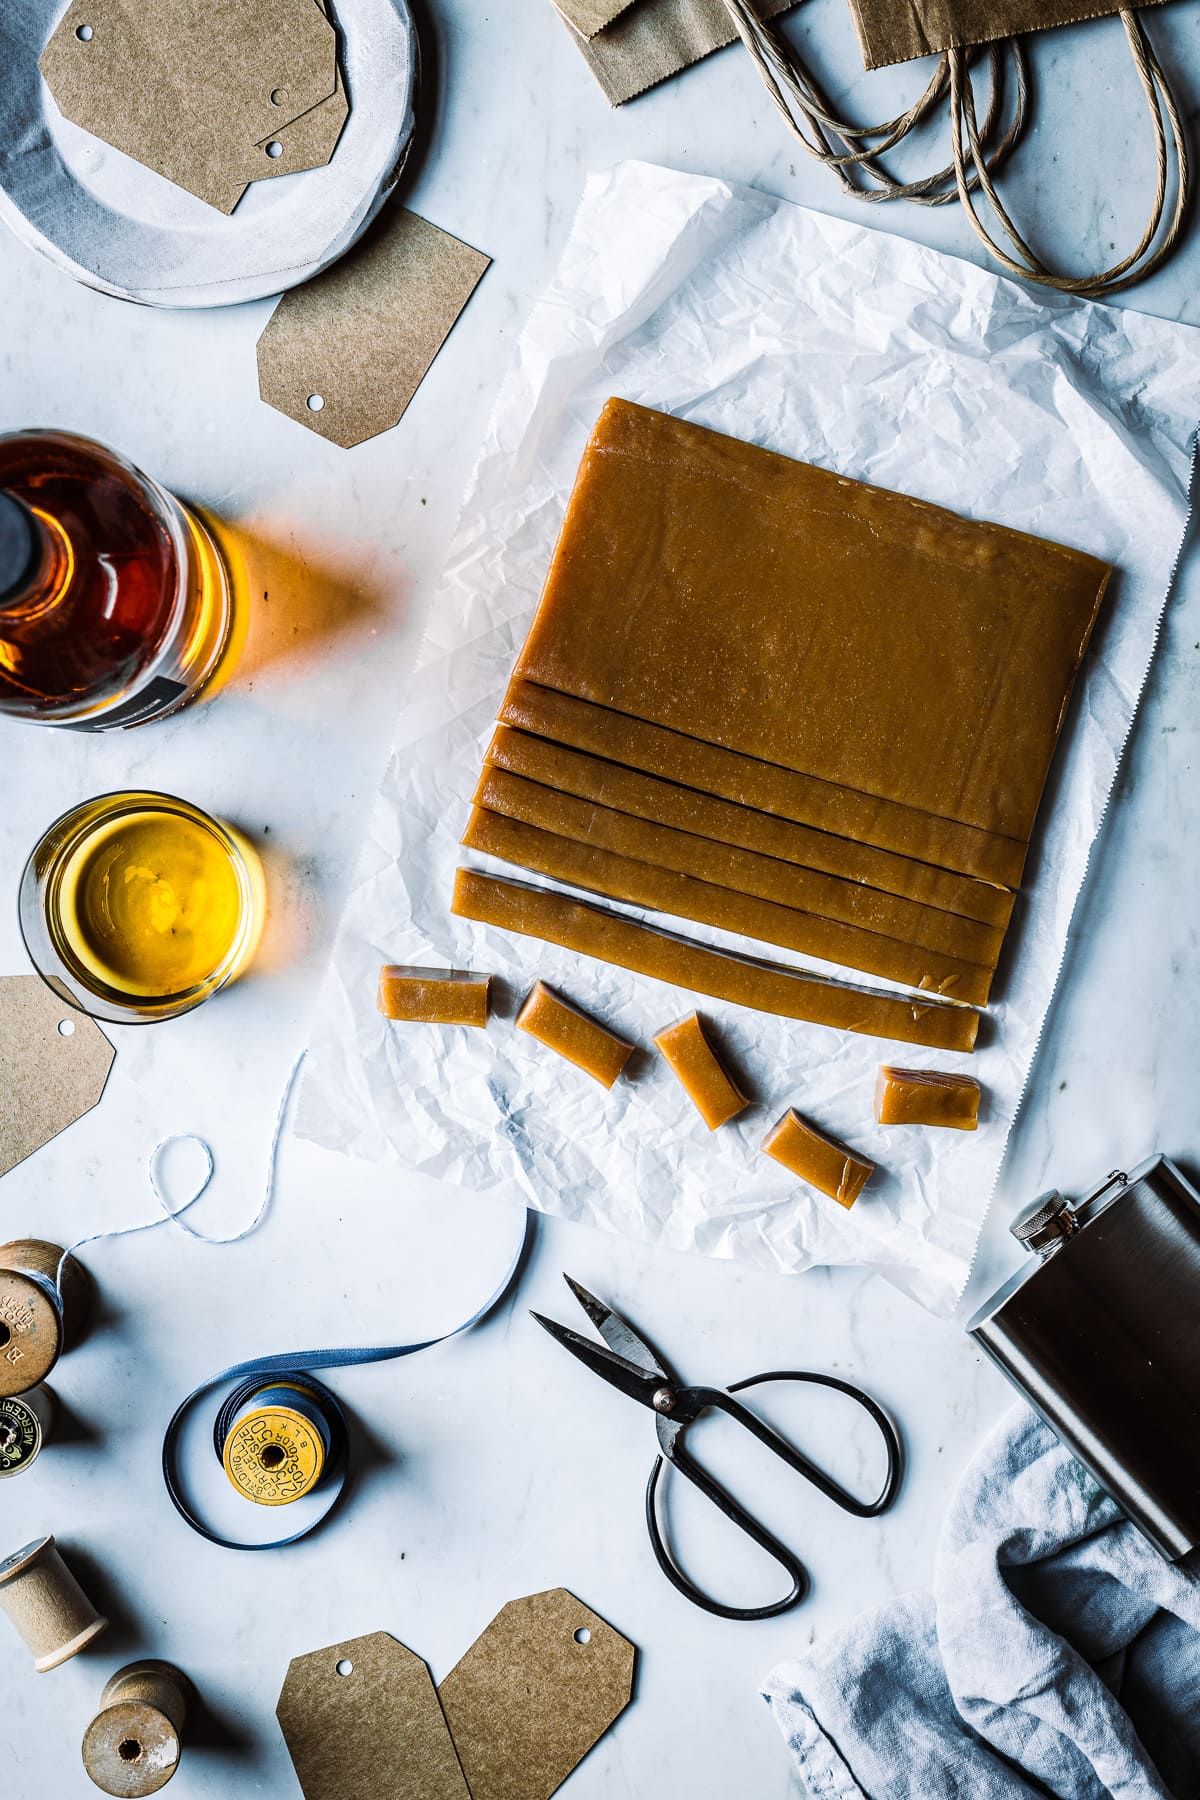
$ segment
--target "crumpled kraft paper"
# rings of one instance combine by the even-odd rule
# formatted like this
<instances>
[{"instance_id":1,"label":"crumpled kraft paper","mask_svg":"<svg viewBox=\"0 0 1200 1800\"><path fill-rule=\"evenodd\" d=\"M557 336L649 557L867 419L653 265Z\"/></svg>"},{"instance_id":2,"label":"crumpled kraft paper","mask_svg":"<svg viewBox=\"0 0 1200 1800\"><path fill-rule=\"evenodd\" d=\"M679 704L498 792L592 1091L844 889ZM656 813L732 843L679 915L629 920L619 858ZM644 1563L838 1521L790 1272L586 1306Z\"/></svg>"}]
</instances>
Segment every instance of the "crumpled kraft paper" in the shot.
<instances>
[{"instance_id":1,"label":"crumpled kraft paper","mask_svg":"<svg viewBox=\"0 0 1200 1800\"><path fill-rule=\"evenodd\" d=\"M556 277L529 320L485 438L320 1000L298 1120L300 1135L363 1158L399 1161L467 1187L518 1195L540 1209L658 1243L790 1271L832 1262L873 1268L936 1312L950 1311L961 1292L1061 963L1070 918L1147 669L1185 521L1192 432L1200 415L1200 340L1192 328L1061 297L1042 298L963 261L727 183L632 162L590 179ZM719 1006L555 949L452 918L448 906L458 842L498 701L532 614L585 439L610 393L657 407L871 482L1086 549L1119 568L1067 721L990 1017L975 1057L948 1057ZM539 975L649 1051L654 1031L698 1005L716 1019L734 1065L762 1104L710 1136L663 1062L650 1055L608 1095L511 1027L516 1003ZM381 962L452 964L496 972L503 1002L487 1032L388 1025L374 1009ZM877 1128L870 1121L875 1072L882 1060L970 1069L986 1090L980 1129L974 1135ZM802 1187L757 1150L768 1125L790 1104L880 1164L863 1197L849 1213ZM764 947L688 926L693 935L762 954Z\"/></svg>"}]
</instances>

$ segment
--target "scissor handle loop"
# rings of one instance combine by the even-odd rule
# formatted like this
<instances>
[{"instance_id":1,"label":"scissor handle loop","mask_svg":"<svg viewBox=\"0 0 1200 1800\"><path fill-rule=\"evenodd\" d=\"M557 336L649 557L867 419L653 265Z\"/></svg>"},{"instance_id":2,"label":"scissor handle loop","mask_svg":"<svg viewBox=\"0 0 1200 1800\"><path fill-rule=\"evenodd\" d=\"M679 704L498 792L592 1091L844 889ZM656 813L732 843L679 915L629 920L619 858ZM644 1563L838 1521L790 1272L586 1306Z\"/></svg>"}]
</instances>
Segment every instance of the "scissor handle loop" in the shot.
<instances>
[{"instance_id":1,"label":"scissor handle loop","mask_svg":"<svg viewBox=\"0 0 1200 1800\"><path fill-rule=\"evenodd\" d=\"M859 1517L875 1517L893 1504L903 1472L903 1450L896 1428L884 1410L865 1393L839 1378L810 1372L774 1371L733 1384L725 1391L695 1386L678 1392L683 1421L670 1437L660 1436L664 1451L652 1468L646 1488L646 1520L651 1543L659 1567L680 1593L704 1610L731 1620L753 1620L778 1616L799 1602L808 1590L809 1580L804 1565L690 1456L682 1441L686 1425L707 1409L718 1409L734 1420L843 1509ZM722 1512L790 1575L793 1586L784 1598L757 1608L736 1608L717 1601L696 1586L671 1555L658 1520L657 1492L664 1460L668 1460ZM886 1447L888 1463L883 1490L875 1500L862 1502L731 1395L757 1385L786 1380L828 1387L845 1395L865 1410L879 1429Z\"/></svg>"},{"instance_id":2,"label":"scissor handle loop","mask_svg":"<svg viewBox=\"0 0 1200 1800\"><path fill-rule=\"evenodd\" d=\"M797 1382L827 1387L845 1395L863 1409L877 1426L883 1439L887 1455L887 1467L883 1489L874 1501L864 1502L823 1471L801 1452L750 1411L735 1404L733 1415L757 1438L844 1510L863 1518L875 1517L889 1509L897 1494L903 1474L903 1447L894 1423L884 1409L862 1390L839 1378L814 1372L772 1371L730 1384L726 1392L730 1395L770 1382Z\"/></svg>"},{"instance_id":3,"label":"scissor handle loop","mask_svg":"<svg viewBox=\"0 0 1200 1800\"><path fill-rule=\"evenodd\" d=\"M737 1608L718 1601L697 1587L670 1554L658 1522L656 1494L665 1456L657 1456L648 1479L645 1504L648 1532L656 1560L664 1575L684 1597L707 1612L731 1620L747 1621L769 1618L785 1612L800 1601L808 1590L808 1574L801 1562L729 1494L677 1443L670 1458L672 1464L736 1525L778 1563L792 1579L792 1587L783 1599L755 1608Z\"/></svg>"}]
</instances>

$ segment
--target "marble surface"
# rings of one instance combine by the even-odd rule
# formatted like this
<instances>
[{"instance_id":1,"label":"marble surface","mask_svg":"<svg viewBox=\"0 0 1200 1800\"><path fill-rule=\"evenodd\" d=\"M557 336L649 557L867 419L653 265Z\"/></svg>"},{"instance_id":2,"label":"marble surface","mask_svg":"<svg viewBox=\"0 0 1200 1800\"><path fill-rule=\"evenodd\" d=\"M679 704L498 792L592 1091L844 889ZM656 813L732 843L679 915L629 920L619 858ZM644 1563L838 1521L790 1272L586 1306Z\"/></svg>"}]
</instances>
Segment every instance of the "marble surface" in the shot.
<instances>
[{"instance_id":1,"label":"marble surface","mask_svg":"<svg viewBox=\"0 0 1200 1800\"><path fill-rule=\"evenodd\" d=\"M568 1584L640 1647L636 1703L572 1778L573 1795L786 1797L800 1791L756 1687L767 1667L856 1611L927 1579L944 1501L958 1469L1008 1394L960 1335L878 1282L820 1271L789 1281L658 1253L552 1221L541 1222L516 1303L470 1337L410 1362L333 1377L365 1429L363 1476L337 1525L289 1553L239 1558L193 1539L164 1502L157 1447L175 1399L215 1367L263 1349L406 1336L456 1322L504 1264L515 1218L395 1170L368 1169L286 1142L275 1208L258 1235L233 1251L189 1245L168 1228L86 1252L100 1295L97 1329L56 1375L72 1431L27 1478L0 1489L0 1552L53 1529L115 1622L91 1652L39 1678L14 1637L0 1631L0 1751L12 1800L66 1800L89 1793L77 1745L108 1672L138 1654L178 1659L204 1695L195 1739L173 1790L181 1800L298 1793L272 1714L289 1656L380 1627L420 1650L439 1678L507 1598ZM740 52L727 52L618 114L608 111L548 0L440 0L427 11L426 143L406 196L420 212L493 254L494 266L400 428L348 454L258 403L253 352L269 303L196 317L138 310L78 288L10 240L0 243L0 429L48 423L96 434L244 530L263 576L246 657L228 692L208 708L135 734L89 739L0 723L0 877L12 896L23 858L44 824L82 795L136 782L180 791L256 833L267 849L275 907L262 959L246 981L195 1016L157 1029L114 1031L118 1060L104 1104L0 1185L1 1235L76 1236L151 1215L145 1159L167 1132L202 1131L216 1148L219 1178L201 1210L208 1230L234 1230L257 1205L271 1117L305 1023L464 482L515 333L555 259L586 172L631 154L742 179L832 212L854 208L788 141ZM1197 750L1200 731L1200 580L1186 559L970 1288L976 1302L1016 1264L1004 1225L1019 1201L1050 1181L1075 1189L1154 1148L1195 1156ZM546 1345L525 1308L570 1317L564 1267L645 1324L687 1378L721 1381L782 1364L832 1369L864 1383L902 1419L910 1462L903 1499L884 1522L852 1522L711 1430L702 1446L808 1557L815 1585L805 1607L766 1625L729 1624L694 1613L657 1575L642 1531L641 1490L652 1447L648 1422ZM1042 102L1010 187L1044 229L1095 257L1137 233L1150 166L1146 134L1118 26L1105 22L1041 41L1034 52ZM918 86L913 70L862 77L842 0L810 0L792 22L847 109L881 116ZM735 1595L769 1595L773 1573L683 1494L671 1513L693 1565ZM1200 320L1196 241L1124 304ZM1200 91L1200 18L1175 3L1153 25L1188 98ZM886 207L873 222L970 256L975 242L954 212ZM11 902L0 910L0 972L24 967ZM779 1420L830 1444L832 1420L784 1406Z\"/></svg>"}]
</instances>

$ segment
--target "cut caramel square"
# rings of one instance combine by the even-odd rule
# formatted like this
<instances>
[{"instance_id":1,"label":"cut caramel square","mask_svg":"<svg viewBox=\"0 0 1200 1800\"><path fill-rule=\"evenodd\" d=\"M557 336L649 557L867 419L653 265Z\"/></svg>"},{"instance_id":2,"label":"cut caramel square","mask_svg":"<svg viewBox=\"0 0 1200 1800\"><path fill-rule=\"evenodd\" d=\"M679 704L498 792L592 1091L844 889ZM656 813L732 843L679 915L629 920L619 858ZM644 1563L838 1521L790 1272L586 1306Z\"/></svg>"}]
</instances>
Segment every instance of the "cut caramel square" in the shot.
<instances>
[{"instance_id":1,"label":"cut caramel square","mask_svg":"<svg viewBox=\"0 0 1200 1800\"><path fill-rule=\"evenodd\" d=\"M878 1073L875 1096L875 1119L882 1125L919 1125L972 1131L977 1130L981 1093L979 1082L970 1076L935 1070L904 1069L883 1065Z\"/></svg>"},{"instance_id":2,"label":"cut caramel square","mask_svg":"<svg viewBox=\"0 0 1200 1800\"><path fill-rule=\"evenodd\" d=\"M483 1027L487 1025L491 976L467 971L385 964L380 971L377 995L378 1010L389 1020Z\"/></svg>"},{"instance_id":3,"label":"cut caramel square","mask_svg":"<svg viewBox=\"0 0 1200 1800\"><path fill-rule=\"evenodd\" d=\"M708 1030L696 1011L655 1034L654 1042L711 1132L745 1110L748 1102L728 1074L711 1043Z\"/></svg>"},{"instance_id":4,"label":"cut caramel square","mask_svg":"<svg viewBox=\"0 0 1200 1800\"><path fill-rule=\"evenodd\" d=\"M854 1204L874 1171L875 1165L808 1123L793 1109L789 1109L764 1138L761 1150L779 1162L799 1178L848 1209Z\"/></svg>"},{"instance_id":5,"label":"cut caramel square","mask_svg":"<svg viewBox=\"0 0 1200 1800\"><path fill-rule=\"evenodd\" d=\"M632 1054L634 1046L610 1031L579 1008L564 1000L539 980L530 991L516 1019L516 1026L584 1071L605 1087L611 1089Z\"/></svg>"}]
</instances>

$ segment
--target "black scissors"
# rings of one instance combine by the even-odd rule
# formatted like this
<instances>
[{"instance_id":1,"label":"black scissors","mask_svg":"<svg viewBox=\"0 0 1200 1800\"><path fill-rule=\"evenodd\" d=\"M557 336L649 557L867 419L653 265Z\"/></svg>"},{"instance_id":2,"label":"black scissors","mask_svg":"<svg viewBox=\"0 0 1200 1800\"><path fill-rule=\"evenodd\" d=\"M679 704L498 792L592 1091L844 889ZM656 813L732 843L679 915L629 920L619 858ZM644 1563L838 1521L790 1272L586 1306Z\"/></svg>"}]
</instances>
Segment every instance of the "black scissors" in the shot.
<instances>
[{"instance_id":1,"label":"black scissors","mask_svg":"<svg viewBox=\"0 0 1200 1800\"><path fill-rule=\"evenodd\" d=\"M707 1612L735 1620L763 1619L783 1613L803 1598L810 1584L804 1565L690 1456L683 1442L687 1427L712 1408L727 1414L843 1509L862 1518L876 1517L893 1503L902 1475L902 1447L895 1426L880 1406L862 1391L836 1377L809 1372L774 1371L734 1383L724 1390L681 1384L631 1324L568 1276L563 1278L604 1341L599 1344L534 1311L532 1318L595 1373L654 1412L660 1452L648 1479L644 1506L650 1539L659 1567L680 1593ZM659 1524L656 1495L665 1457L737 1526L784 1568L793 1584L785 1598L758 1608L736 1608L717 1601L698 1589L671 1556ZM863 1503L731 1396L752 1386L783 1381L813 1384L841 1392L866 1411L880 1431L888 1454L884 1488L876 1500Z\"/></svg>"}]
</instances>

